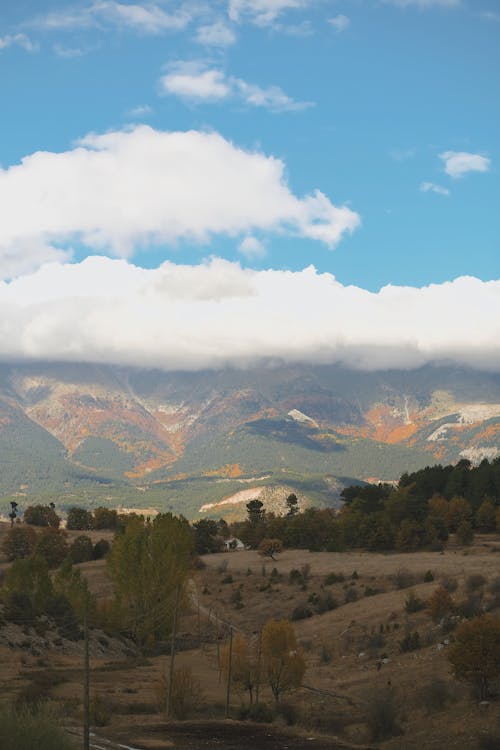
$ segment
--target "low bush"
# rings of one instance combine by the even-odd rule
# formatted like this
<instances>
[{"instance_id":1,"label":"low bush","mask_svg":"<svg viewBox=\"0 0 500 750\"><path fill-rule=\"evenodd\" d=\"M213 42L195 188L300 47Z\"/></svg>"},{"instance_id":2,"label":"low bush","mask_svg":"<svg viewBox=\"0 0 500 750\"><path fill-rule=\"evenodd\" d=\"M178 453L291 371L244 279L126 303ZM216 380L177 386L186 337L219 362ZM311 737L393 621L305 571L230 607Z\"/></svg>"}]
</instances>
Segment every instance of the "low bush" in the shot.
<instances>
[{"instance_id":1,"label":"low bush","mask_svg":"<svg viewBox=\"0 0 500 750\"><path fill-rule=\"evenodd\" d=\"M370 732L372 741L381 741L403 734L399 722L399 708L397 698L394 690L391 686L387 686L381 689L373 689L366 697L366 713L365 720Z\"/></svg>"},{"instance_id":2,"label":"low bush","mask_svg":"<svg viewBox=\"0 0 500 750\"><path fill-rule=\"evenodd\" d=\"M249 706L241 706L238 712L238 719L243 721L248 720L263 723L271 723L274 719L273 711L264 703L256 703Z\"/></svg>"},{"instance_id":3,"label":"low bush","mask_svg":"<svg viewBox=\"0 0 500 750\"><path fill-rule=\"evenodd\" d=\"M426 605L424 601L417 596L413 590L410 590L405 600L405 604L404 606L406 613L410 614L418 612L424 609Z\"/></svg>"},{"instance_id":4,"label":"low bush","mask_svg":"<svg viewBox=\"0 0 500 750\"><path fill-rule=\"evenodd\" d=\"M407 634L399 643L400 651L403 653L409 652L417 650L421 647L420 636L419 632L415 631Z\"/></svg>"},{"instance_id":5,"label":"low bush","mask_svg":"<svg viewBox=\"0 0 500 750\"><path fill-rule=\"evenodd\" d=\"M294 609L291 615L291 620L295 621L309 618L313 616L313 610L306 604L298 604Z\"/></svg>"},{"instance_id":6,"label":"low bush","mask_svg":"<svg viewBox=\"0 0 500 750\"><path fill-rule=\"evenodd\" d=\"M344 582L345 578L345 576L341 573L338 574L334 573L330 573L325 577L324 581L324 585L332 585L338 583Z\"/></svg>"},{"instance_id":7,"label":"low bush","mask_svg":"<svg viewBox=\"0 0 500 750\"><path fill-rule=\"evenodd\" d=\"M487 579L483 575L479 574L472 574L467 577L465 586L468 593L476 592L484 588L485 584L487 583Z\"/></svg>"},{"instance_id":8,"label":"low bush","mask_svg":"<svg viewBox=\"0 0 500 750\"><path fill-rule=\"evenodd\" d=\"M437 678L424 685L420 688L418 696L421 704L428 712L439 711L443 710L447 704L453 701L456 696L456 692L454 686L442 678Z\"/></svg>"},{"instance_id":9,"label":"low bush","mask_svg":"<svg viewBox=\"0 0 500 750\"><path fill-rule=\"evenodd\" d=\"M0 747L4 750L76 750L76 746L58 726L55 718L46 710L33 711L26 708L18 710L5 706L0 708Z\"/></svg>"}]
</instances>

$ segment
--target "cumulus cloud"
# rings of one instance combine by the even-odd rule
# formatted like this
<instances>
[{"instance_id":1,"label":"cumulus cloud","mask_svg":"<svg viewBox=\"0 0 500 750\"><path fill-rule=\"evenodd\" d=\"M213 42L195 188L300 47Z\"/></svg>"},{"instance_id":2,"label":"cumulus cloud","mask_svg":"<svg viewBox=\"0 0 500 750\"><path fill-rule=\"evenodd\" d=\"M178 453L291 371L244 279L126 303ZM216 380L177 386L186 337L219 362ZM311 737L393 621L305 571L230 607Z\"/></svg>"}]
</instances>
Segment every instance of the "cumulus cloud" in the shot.
<instances>
[{"instance_id":1,"label":"cumulus cloud","mask_svg":"<svg viewBox=\"0 0 500 750\"><path fill-rule=\"evenodd\" d=\"M78 265L51 263L34 273L0 285L0 357L4 360L48 359L153 366L171 370L244 366L263 361L338 363L361 369L414 368L430 362L451 362L500 371L500 281L485 282L469 277L421 288L386 286L377 293L339 283L333 276L310 267L298 272L276 270L254 271L218 258L197 266L176 265L168 261L155 269L138 268L124 260L90 257Z\"/></svg>"},{"instance_id":2,"label":"cumulus cloud","mask_svg":"<svg viewBox=\"0 0 500 750\"><path fill-rule=\"evenodd\" d=\"M333 248L345 232L352 232L360 223L359 215L346 206L337 207L318 189L303 198L295 197L286 183L284 163L279 159L239 148L215 132L163 132L141 124L129 130L87 135L74 149L62 153L38 152L24 158L21 163L0 171L0 204L2 208L0 227L0 278L15 274L15 257L19 263L19 272L25 270L25 248L29 247L30 265L34 265L38 246L40 263L47 260L47 252L64 252L68 245L78 242L88 248L123 257L131 256L136 248L156 244L172 245L182 240L206 244L216 234L238 237L254 232L289 234L318 240Z\"/></svg>"},{"instance_id":3,"label":"cumulus cloud","mask_svg":"<svg viewBox=\"0 0 500 750\"><path fill-rule=\"evenodd\" d=\"M328 23L332 25L338 33L339 33L347 29L350 24L350 19L346 16L342 14L338 15L329 19L328 18Z\"/></svg>"},{"instance_id":4,"label":"cumulus cloud","mask_svg":"<svg viewBox=\"0 0 500 750\"><path fill-rule=\"evenodd\" d=\"M225 47L230 46L236 42L236 34L228 25L221 21L217 21L213 23L201 26L197 29L195 38L197 42L203 45L213 47Z\"/></svg>"},{"instance_id":5,"label":"cumulus cloud","mask_svg":"<svg viewBox=\"0 0 500 750\"><path fill-rule=\"evenodd\" d=\"M450 190L447 188L432 182L422 182L420 185L420 192L431 192L442 195L447 196L450 194Z\"/></svg>"},{"instance_id":6,"label":"cumulus cloud","mask_svg":"<svg viewBox=\"0 0 500 750\"><path fill-rule=\"evenodd\" d=\"M199 62L178 62L169 66L171 71L160 78L160 84L161 92L194 101L216 101L228 98L231 93L231 86L223 72L216 69L205 69Z\"/></svg>"},{"instance_id":7,"label":"cumulus cloud","mask_svg":"<svg viewBox=\"0 0 500 750\"><path fill-rule=\"evenodd\" d=\"M256 237L249 235L242 240L238 248L238 252L250 260L264 257L266 254L266 249L264 243Z\"/></svg>"},{"instance_id":8,"label":"cumulus cloud","mask_svg":"<svg viewBox=\"0 0 500 750\"><path fill-rule=\"evenodd\" d=\"M464 152L447 151L439 154L439 158L443 161L445 172L453 178L459 178L470 172L484 172L489 171L491 163L490 159L481 155L472 153Z\"/></svg>"},{"instance_id":9,"label":"cumulus cloud","mask_svg":"<svg viewBox=\"0 0 500 750\"><path fill-rule=\"evenodd\" d=\"M286 11L306 7L310 4L311 0L229 0L228 10L229 18L233 21L238 22L247 19L258 25L265 26L273 23L279 15Z\"/></svg>"},{"instance_id":10,"label":"cumulus cloud","mask_svg":"<svg viewBox=\"0 0 500 750\"><path fill-rule=\"evenodd\" d=\"M203 61L177 61L169 66L169 72L160 78L160 89L163 94L174 95L192 102L211 101L219 101L231 98L238 99L252 106L265 108L275 112L296 111L311 107L314 103L295 101L278 86L262 87L232 76L228 76L220 69L207 67Z\"/></svg>"}]
</instances>

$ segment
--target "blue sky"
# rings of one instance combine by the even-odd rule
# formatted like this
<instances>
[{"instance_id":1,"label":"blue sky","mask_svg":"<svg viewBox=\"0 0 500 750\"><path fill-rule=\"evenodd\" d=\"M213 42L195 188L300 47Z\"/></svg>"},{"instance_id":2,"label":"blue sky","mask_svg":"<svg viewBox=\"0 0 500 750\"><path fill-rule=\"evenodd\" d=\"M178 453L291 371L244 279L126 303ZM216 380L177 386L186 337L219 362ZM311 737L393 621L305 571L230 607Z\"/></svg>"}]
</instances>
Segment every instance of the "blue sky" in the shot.
<instances>
[{"instance_id":1,"label":"blue sky","mask_svg":"<svg viewBox=\"0 0 500 750\"><path fill-rule=\"evenodd\" d=\"M319 274L331 274L340 284L374 292L387 285L423 287L470 275L485 282L499 279L499 244L500 2L489 0L159 0L155 2L4 0L0 9L0 165L0 198L10 223L0 234L0 275L8 286L49 264L72 265L94 255L125 259L125 263L154 270L163 262L196 266L213 255L251 269L300 272L312 264ZM170 134L181 133L184 161L176 158L178 144Z\"/></svg>"}]
</instances>

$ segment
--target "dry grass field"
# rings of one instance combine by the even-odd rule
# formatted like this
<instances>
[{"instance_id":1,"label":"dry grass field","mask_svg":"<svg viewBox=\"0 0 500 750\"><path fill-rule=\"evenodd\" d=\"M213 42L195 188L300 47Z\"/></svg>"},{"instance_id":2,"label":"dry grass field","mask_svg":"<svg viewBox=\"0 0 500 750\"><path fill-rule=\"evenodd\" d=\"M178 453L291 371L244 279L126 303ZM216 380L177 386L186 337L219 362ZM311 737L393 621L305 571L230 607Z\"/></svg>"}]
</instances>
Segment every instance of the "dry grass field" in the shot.
<instances>
[{"instance_id":1,"label":"dry grass field","mask_svg":"<svg viewBox=\"0 0 500 750\"><path fill-rule=\"evenodd\" d=\"M431 620L425 610L407 614L404 604L410 589L424 600L442 583L449 587L457 604L470 596L472 583L478 594L479 575L485 579L481 588L494 613L499 616L500 536L478 536L471 547L459 547L452 541L444 553L422 552L408 554L342 553L314 553L286 550L275 562L249 550L204 556L204 567L194 574L184 604L176 665L189 667L194 681L187 696L189 721L166 726L161 711L164 700L159 689L168 663L168 643L163 652L142 656L98 630L92 636L91 683L95 718L104 725L95 729L99 736L137 748L265 748L339 748L357 745L394 750L425 750L445 746L451 750L480 750L500 727L500 702L481 705L468 686L460 684L452 677L447 658L447 643L454 637ZM226 683L220 667L220 651L227 639L227 623L251 638L269 618L290 618L308 606L313 615L293 622L308 665L302 688L284 699L286 709L271 726L248 724L244 732L231 724L223 724ZM45 649L32 649L33 633L24 633L24 645L0 647L0 690L3 697L14 698L35 683L44 686L45 693L55 704L62 724L77 729L81 720L82 662L81 642L65 649L49 642ZM112 592L104 560L80 565L96 595L102 600ZM382 741L373 741L370 729L373 714L388 701L396 734ZM421 648L402 653L400 645L406 634L419 632ZM234 687L231 696L231 716L235 718L247 697ZM318 603L327 599L337 607L318 615ZM272 707L273 700L268 688L262 686L260 698ZM302 571L302 579L289 577L292 570ZM295 722L287 729L286 720Z\"/></svg>"}]
</instances>

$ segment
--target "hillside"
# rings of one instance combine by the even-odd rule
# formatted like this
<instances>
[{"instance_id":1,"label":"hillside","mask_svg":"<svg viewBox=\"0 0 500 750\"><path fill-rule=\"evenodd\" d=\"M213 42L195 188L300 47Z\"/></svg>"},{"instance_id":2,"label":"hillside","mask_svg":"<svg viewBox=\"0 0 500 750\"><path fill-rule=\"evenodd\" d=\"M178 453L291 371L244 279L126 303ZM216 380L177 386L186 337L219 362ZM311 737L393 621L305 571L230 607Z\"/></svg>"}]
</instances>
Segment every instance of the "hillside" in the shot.
<instances>
[{"instance_id":1,"label":"hillside","mask_svg":"<svg viewBox=\"0 0 500 750\"><path fill-rule=\"evenodd\" d=\"M174 373L108 366L45 364L3 365L0 369L0 487L4 506L9 496L56 497L61 504L105 502L129 505L155 504L195 516L202 505L223 500L246 486L260 486L265 476L266 486L291 486L317 504L332 504L344 484L355 480L394 480L404 471L411 471L436 462L450 463L464 456L476 461L498 455L500 443L500 375L456 368L428 366L415 371L360 372L333 366L261 367L257 369ZM336 491L325 485L324 476L337 477Z\"/></svg>"}]
</instances>

